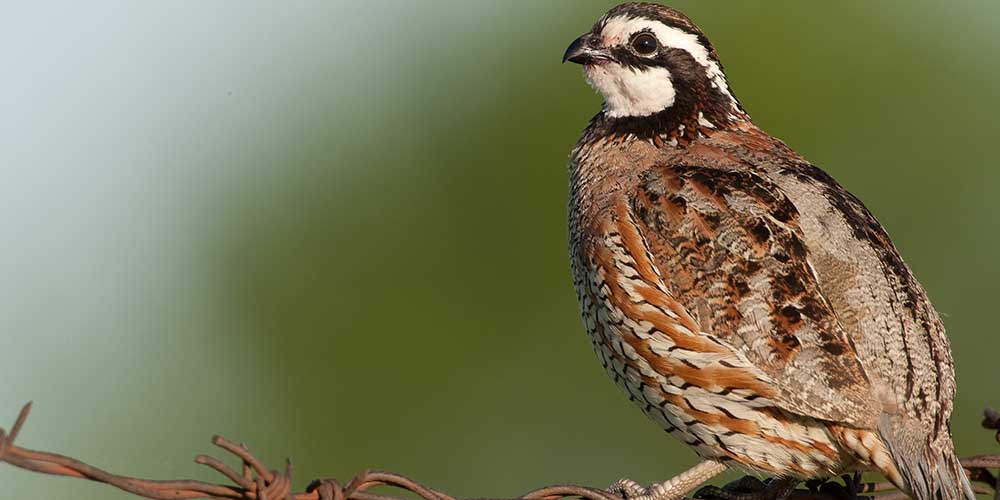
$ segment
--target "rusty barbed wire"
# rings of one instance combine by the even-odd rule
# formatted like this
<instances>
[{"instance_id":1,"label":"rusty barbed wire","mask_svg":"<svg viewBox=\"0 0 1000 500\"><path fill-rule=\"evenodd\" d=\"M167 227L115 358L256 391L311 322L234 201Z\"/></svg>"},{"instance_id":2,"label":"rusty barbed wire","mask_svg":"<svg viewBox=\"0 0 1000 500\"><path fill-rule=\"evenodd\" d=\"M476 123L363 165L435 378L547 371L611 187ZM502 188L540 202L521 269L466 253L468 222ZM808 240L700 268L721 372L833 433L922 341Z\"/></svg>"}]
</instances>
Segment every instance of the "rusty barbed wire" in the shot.
<instances>
[{"instance_id":1,"label":"rusty barbed wire","mask_svg":"<svg viewBox=\"0 0 1000 500\"><path fill-rule=\"evenodd\" d=\"M335 479L314 480L303 492L293 492L293 465L288 459L282 471L270 469L243 444L237 444L220 436L213 436L211 443L239 459L241 466L239 472L215 457L197 455L194 462L211 468L226 478L231 484L219 484L193 480L150 480L114 474L67 456L20 447L14 443L33 408L30 402L23 407L9 433L0 428L0 463L37 473L76 478L107 484L137 496L157 500L209 499L214 500L406 500L402 497L372 493L371 488L388 487L411 493L425 500L624 500L616 494L603 489L573 485L553 485L527 492L516 499L482 498L459 499L421 484L405 476L390 472L365 470L343 485ZM844 484L814 481L806 483L807 489L794 491L788 500L854 500L859 499L906 500L906 495L895 490L890 483L863 483L859 474L843 476ZM961 459L978 493L991 494L999 500L998 477L992 470L1000 470L1000 455L979 455ZM996 432L995 439L1000 445L1000 412L987 408L982 426ZM747 477L726 486L727 490L734 491L763 484L755 478ZM876 493L878 497L858 496L863 493Z\"/></svg>"}]
</instances>

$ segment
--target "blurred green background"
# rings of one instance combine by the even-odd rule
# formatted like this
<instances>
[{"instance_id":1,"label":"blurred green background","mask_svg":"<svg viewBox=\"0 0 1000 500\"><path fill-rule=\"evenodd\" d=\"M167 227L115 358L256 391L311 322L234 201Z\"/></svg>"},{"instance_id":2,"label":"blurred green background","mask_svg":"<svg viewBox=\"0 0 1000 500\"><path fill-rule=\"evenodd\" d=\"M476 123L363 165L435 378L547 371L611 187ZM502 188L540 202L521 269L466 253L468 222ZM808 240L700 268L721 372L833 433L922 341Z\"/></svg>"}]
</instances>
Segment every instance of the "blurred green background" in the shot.
<instances>
[{"instance_id":1,"label":"blurred green background","mask_svg":"<svg viewBox=\"0 0 1000 500\"><path fill-rule=\"evenodd\" d=\"M558 64L564 48L613 4L601 1L453 2L72 2L5 5L0 36L0 425L9 426L23 401L37 402L20 444L65 453L122 473L163 478L216 478L189 461L216 432L247 442L274 466L292 455L301 485L313 477L347 478L367 466L403 472L456 495L510 496L544 484L566 482L603 486L624 475L648 483L694 464L695 455L644 419L604 375L584 335L568 270L565 219L567 154L600 101L574 66ZM885 225L944 315L953 341L959 381L955 433L960 454L990 451L989 436L978 428L982 406L999 403L996 324L999 171L996 152L1000 113L998 1L837 1L673 1L711 34L736 91L757 122L832 173L865 201ZM0 466L3 498L127 499L106 487L38 476Z\"/></svg>"}]
</instances>

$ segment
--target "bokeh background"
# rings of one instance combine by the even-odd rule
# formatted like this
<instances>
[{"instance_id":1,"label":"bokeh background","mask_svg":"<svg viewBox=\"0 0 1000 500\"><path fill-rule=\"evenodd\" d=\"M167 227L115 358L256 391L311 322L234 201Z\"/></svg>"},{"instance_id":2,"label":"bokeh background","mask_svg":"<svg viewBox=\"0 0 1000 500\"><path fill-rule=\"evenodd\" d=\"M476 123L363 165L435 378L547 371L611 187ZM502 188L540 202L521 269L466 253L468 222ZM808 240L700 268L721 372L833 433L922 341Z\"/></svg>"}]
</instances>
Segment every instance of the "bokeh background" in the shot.
<instances>
[{"instance_id":1,"label":"bokeh background","mask_svg":"<svg viewBox=\"0 0 1000 500\"><path fill-rule=\"evenodd\" d=\"M66 453L122 473L158 477L215 478L189 461L216 432L247 442L273 465L292 455L301 484L313 477L348 477L368 466L399 471L457 495L508 496L549 483L607 484L624 475L648 483L695 463L693 454L643 418L607 380L584 337L568 270L565 219L567 154L601 99L583 83L578 67L558 64L564 48L612 5L611 1L404 2L50 2L5 4L0 27L0 424L8 427L23 401L36 401L22 445ZM996 320L1000 219L997 215L1000 49L998 1L845 1L841 2L676 0L714 39L735 90L759 124L825 168L862 198L882 221L945 317L953 341L959 385L954 432L961 454L990 451L988 435L977 428L982 406L999 403ZM3 498L125 499L106 487L32 475L0 465Z\"/></svg>"}]
</instances>

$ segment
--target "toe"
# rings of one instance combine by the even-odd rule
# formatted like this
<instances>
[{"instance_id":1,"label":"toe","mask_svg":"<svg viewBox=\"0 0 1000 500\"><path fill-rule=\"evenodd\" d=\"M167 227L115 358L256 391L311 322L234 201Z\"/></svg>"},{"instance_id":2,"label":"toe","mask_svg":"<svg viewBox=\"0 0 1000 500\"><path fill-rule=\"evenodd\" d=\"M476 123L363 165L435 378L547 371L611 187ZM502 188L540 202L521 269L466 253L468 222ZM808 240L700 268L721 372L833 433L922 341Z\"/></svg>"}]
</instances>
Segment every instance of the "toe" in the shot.
<instances>
[{"instance_id":1,"label":"toe","mask_svg":"<svg viewBox=\"0 0 1000 500\"><path fill-rule=\"evenodd\" d=\"M631 499L643 496L647 494L648 490L634 481L629 479L624 478L617 481L609 487L609 491L618 495L626 499Z\"/></svg>"}]
</instances>

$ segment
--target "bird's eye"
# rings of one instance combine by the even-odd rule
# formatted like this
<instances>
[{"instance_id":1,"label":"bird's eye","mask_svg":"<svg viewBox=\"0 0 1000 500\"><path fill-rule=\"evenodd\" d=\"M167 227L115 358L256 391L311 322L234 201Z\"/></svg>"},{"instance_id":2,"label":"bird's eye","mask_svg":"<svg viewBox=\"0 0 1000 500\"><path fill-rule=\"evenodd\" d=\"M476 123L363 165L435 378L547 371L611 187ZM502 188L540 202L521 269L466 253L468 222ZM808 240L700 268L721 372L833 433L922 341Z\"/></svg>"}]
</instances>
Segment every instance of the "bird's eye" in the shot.
<instances>
[{"instance_id":1,"label":"bird's eye","mask_svg":"<svg viewBox=\"0 0 1000 500\"><path fill-rule=\"evenodd\" d=\"M631 44L636 53L646 56L651 55L658 50L658 41L654 35L647 33L640 33L633 38Z\"/></svg>"}]
</instances>

